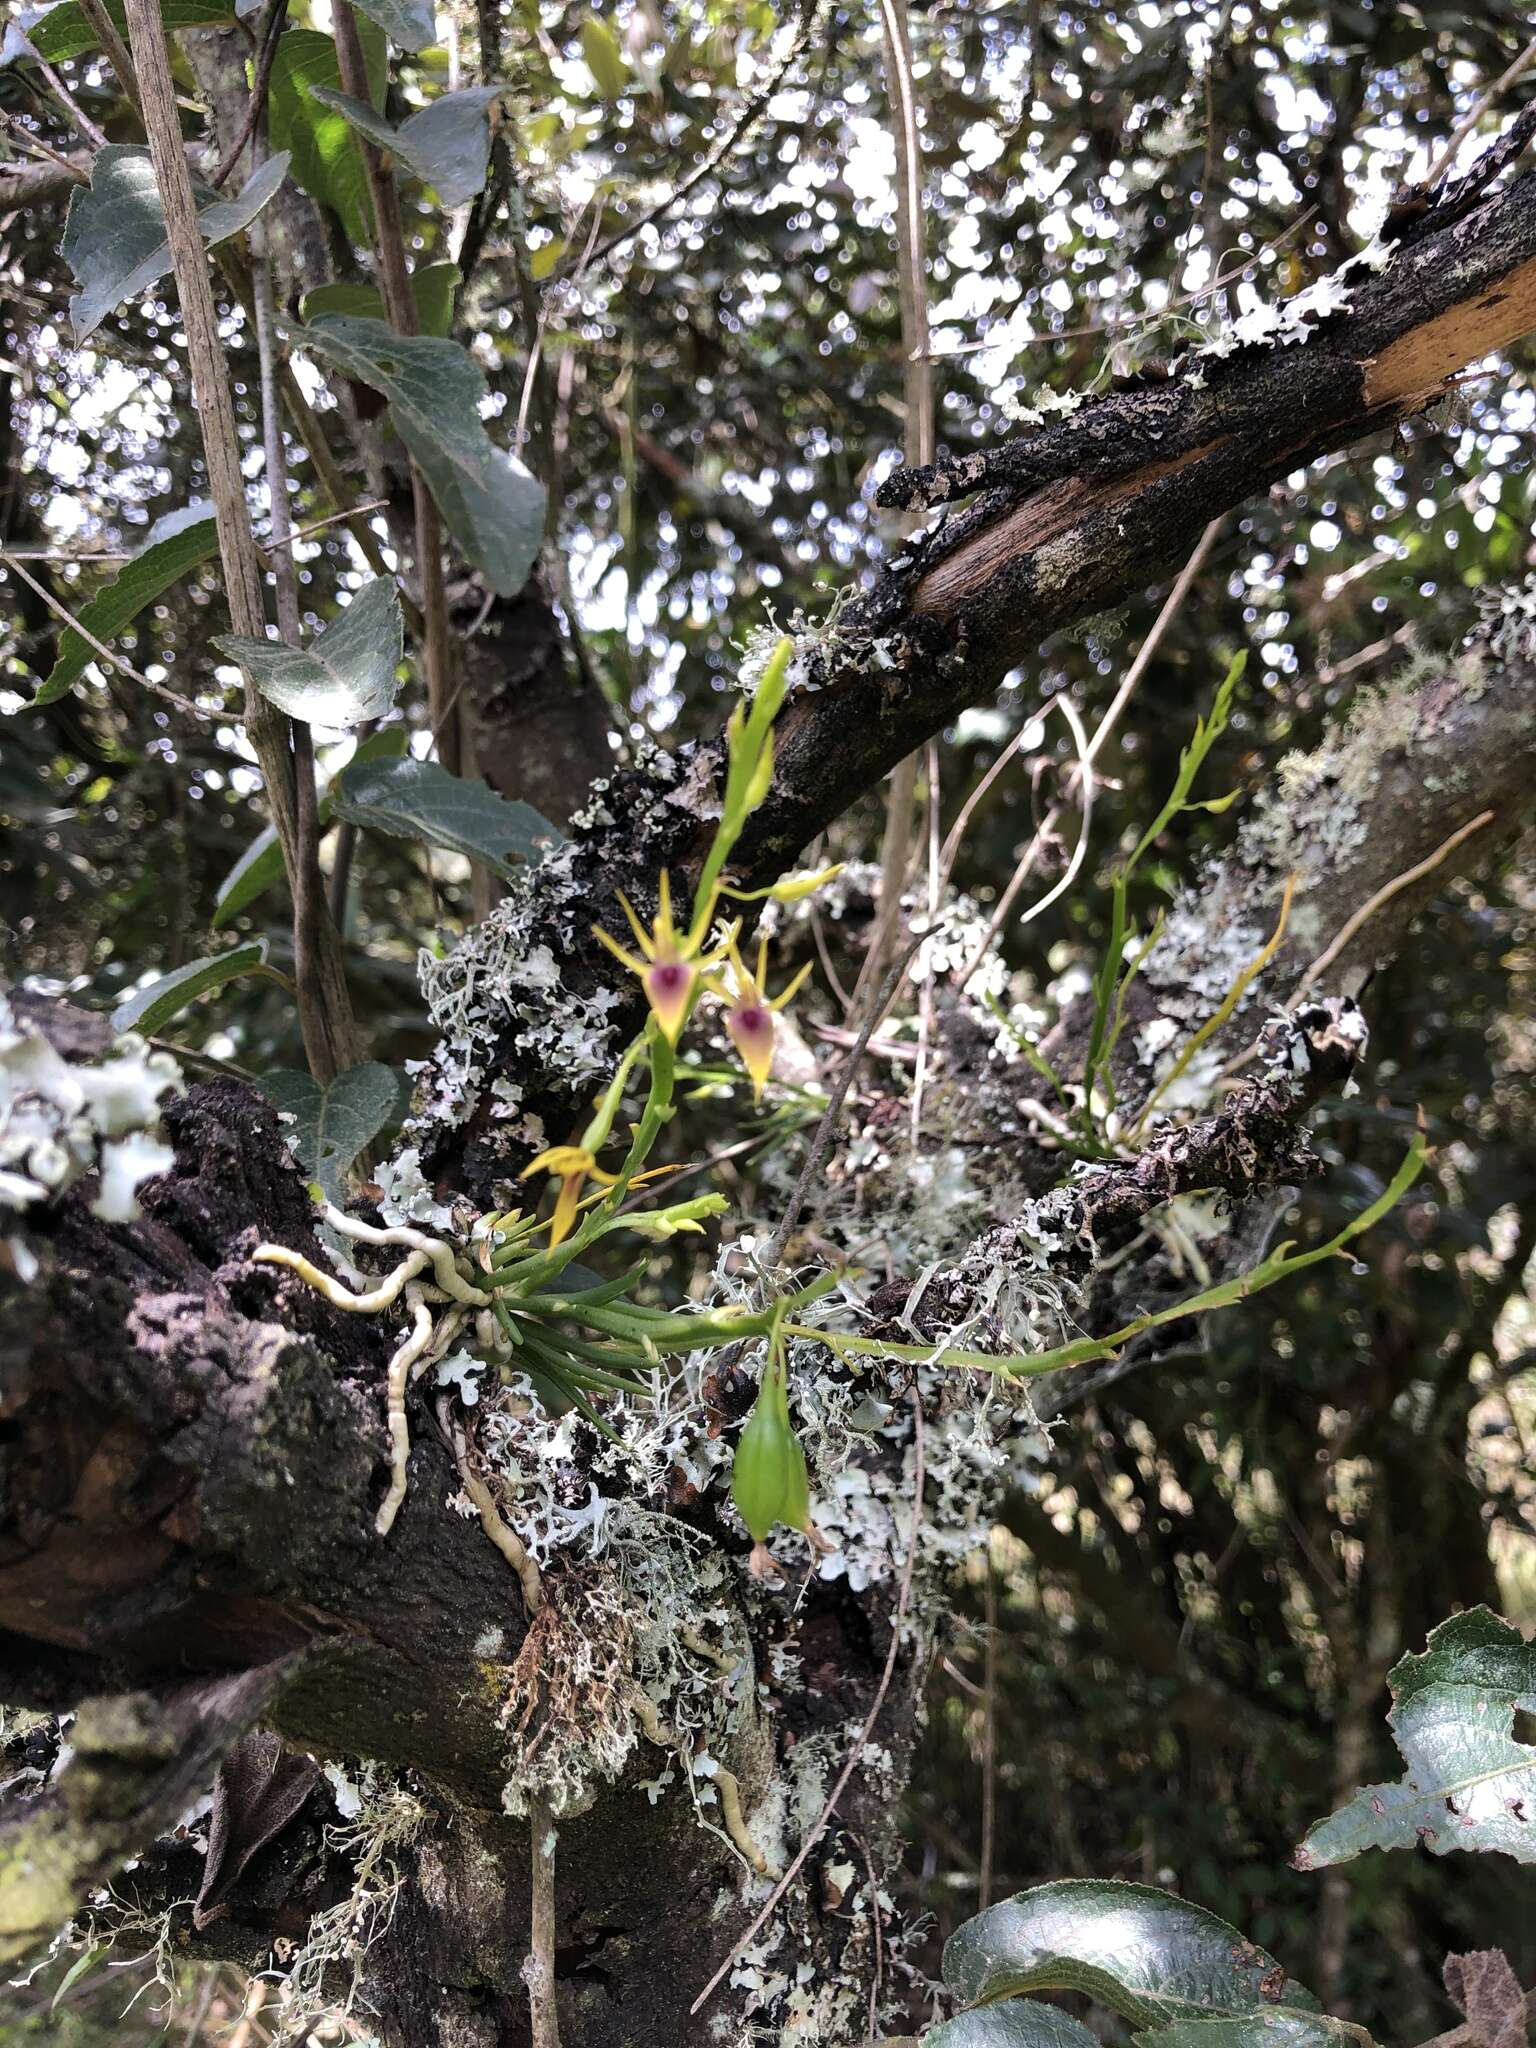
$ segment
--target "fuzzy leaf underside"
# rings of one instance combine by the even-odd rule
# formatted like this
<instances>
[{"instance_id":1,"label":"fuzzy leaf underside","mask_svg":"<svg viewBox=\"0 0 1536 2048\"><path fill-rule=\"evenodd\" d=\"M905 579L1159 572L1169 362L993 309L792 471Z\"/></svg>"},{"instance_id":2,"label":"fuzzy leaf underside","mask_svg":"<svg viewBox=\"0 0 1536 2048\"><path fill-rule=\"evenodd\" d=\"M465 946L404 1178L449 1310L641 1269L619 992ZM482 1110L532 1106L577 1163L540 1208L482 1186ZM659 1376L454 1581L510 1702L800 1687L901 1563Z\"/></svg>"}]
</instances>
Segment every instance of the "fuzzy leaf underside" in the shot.
<instances>
[{"instance_id":1,"label":"fuzzy leaf underside","mask_svg":"<svg viewBox=\"0 0 1536 2048\"><path fill-rule=\"evenodd\" d=\"M76 341L86 340L120 303L151 288L173 265L158 188L147 147L109 144L94 156L90 186L76 188L70 202L61 249L81 288L69 301ZM197 194L199 228L210 247L244 230L275 195L287 172L290 157L281 151L261 165L238 195L230 200L201 189Z\"/></svg>"},{"instance_id":2,"label":"fuzzy leaf underside","mask_svg":"<svg viewBox=\"0 0 1536 2048\"><path fill-rule=\"evenodd\" d=\"M435 191L442 206L450 211L464 204L484 187L489 166L489 110L504 88L492 86L469 88L439 97L397 126L369 106L343 92L317 86L312 96L339 114L349 125L400 160L415 176Z\"/></svg>"},{"instance_id":3,"label":"fuzzy leaf underside","mask_svg":"<svg viewBox=\"0 0 1536 2048\"><path fill-rule=\"evenodd\" d=\"M437 763L404 758L350 764L333 785L333 815L395 835L420 839L479 861L506 877L512 875L511 856L532 862L561 839L558 830L529 805L504 799L483 783L452 775Z\"/></svg>"},{"instance_id":4,"label":"fuzzy leaf underside","mask_svg":"<svg viewBox=\"0 0 1536 2048\"><path fill-rule=\"evenodd\" d=\"M262 1091L295 1122L284 1127L307 1177L319 1183L329 1201L339 1206L346 1199L345 1177L353 1162L399 1111L400 1087L396 1074L379 1062L365 1062L346 1070L325 1086L304 1071L281 1069L262 1077Z\"/></svg>"},{"instance_id":5,"label":"fuzzy leaf underside","mask_svg":"<svg viewBox=\"0 0 1536 2048\"><path fill-rule=\"evenodd\" d=\"M313 725L344 729L383 717L393 707L403 650L403 621L394 579L380 576L364 584L345 609L304 648L291 647L281 642L240 635L218 636L213 644L237 662L256 688L287 715Z\"/></svg>"},{"instance_id":6,"label":"fuzzy leaf underside","mask_svg":"<svg viewBox=\"0 0 1536 2048\"><path fill-rule=\"evenodd\" d=\"M217 552L217 530L211 506L201 501L157 521L139 551L76 615L95 639L107 644L156 598ZM63 695L98 656L82 634L67 627L60 636L55 663L31 700L36 706L51 703Z\"/></svg>"},{"instance_id":7,"label":"fuzzy leaf underside","mask_svg":"<svg viewBox=\"0 0 1536 2048\"><path fill-rule=\"evenodd\" d=\"M1458 1849L1501 1851L1524 1863L1536 1862L1536 1747L1514 1739L1515 1710L1536 1711L1536 1647L1485 1607L1481 1607L1452 1618L1430 1632L1424 1652L1404 1657L1388 1677L1395 1703L1388 1721L1408 1768L1402 1781L1363 1787L1350 1802L1310 1829L1293 1859L1299 1869L1313 1869L1349 1860L1369 1849L1424 1847L1439 1856Z\"/></svg>"},{"instance_id":8,"label":"fuzzy leaf underside","mask_svg":"<svg viewBox=\"0 0 1536 2048\"><path fill-rule=\"evenodd\" d=\"M1305 2015L1316 2011L1316 2000L1267 1954L1214 1914L1160 1889L1111 1881L1069 1880L1041 1886L1002 1902L966 1922L949 1938L944 1951L944 1978L967 2004L984 2005L1032 1991L1067 1988L1088 1994L1143 2029L1288 2008Z\"/></svg>"},{"instance_id":9,"label":"fuzzy leaf underside","mask_svg":"<svg viewBox=\"0 0 1536 2048\"><path fill-rule=\"evenodd\" d=\"M393 335L376 321L332 314L297 329L295 338L334 367L380 391L388 401L392 421L420 469L445 520L464 551L499 595L514 596L526 581L543 539L544 489L523 466L492 442L479 416L486 385L479 369L455 342L437 337Z\"/></svg>"}]
</instances>

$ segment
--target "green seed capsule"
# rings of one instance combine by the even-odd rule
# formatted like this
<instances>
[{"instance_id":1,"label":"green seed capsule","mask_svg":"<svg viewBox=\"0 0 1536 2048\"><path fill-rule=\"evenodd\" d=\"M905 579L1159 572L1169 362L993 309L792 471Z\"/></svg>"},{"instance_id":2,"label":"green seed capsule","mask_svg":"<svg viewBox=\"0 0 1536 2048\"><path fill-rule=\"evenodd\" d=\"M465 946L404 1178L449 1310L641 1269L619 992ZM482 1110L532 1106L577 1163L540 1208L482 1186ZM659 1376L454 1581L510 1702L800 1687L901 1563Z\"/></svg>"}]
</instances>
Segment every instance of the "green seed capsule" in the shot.
<instances>
[{"instance_id":1,"label":"green seed capsule","mask_svg":"<svg viewBox=\"0 0 1536 2048\"><path fill-rule=\"evenodd\" d=\"M756 1544L764 1542L775 1523L781 1520L800 1527L809 1519L808 1478L804 1456L789 1420L786 1389L782 1377L770 1368L737 1445L732 1472L732 1498Z\"/></svg>"}]
</instances>

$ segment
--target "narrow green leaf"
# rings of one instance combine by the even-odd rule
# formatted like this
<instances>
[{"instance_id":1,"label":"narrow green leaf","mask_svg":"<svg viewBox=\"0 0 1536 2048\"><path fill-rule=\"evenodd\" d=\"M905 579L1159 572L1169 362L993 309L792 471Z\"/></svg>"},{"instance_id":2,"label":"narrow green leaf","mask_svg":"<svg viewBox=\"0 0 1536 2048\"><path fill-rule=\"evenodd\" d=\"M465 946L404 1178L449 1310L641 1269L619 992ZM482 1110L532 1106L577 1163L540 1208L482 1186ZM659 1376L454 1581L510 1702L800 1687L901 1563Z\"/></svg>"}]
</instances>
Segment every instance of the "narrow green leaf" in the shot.
<instances>
[{"instance_id":1,"label":"narrow green leaf","mask_svg":"<svg viewBox=\"0 0 1536 2048\"><path fill-rule=\"evenodd\" d=\"M333 815L395 835L420 839L463 854L510 877L510 858L532 861L562 840L558 830L527 804L505 800L483 783L451 775L437 763L406 759L349 764L333 784Z\"/></svg>"},{"instance_id":2,"label":"narrow green leaf","mask_svg":"<svg viewBox=\"0 0 1536 2048\"><path fill-rule=\"evenodd\" d=\"M967 2004L984 2005L1033 1991L1065 1988L1086 1993L1140 2027L1165 2027L1174 2022L1287 2008L1315 2012L1316 2000L1269 1955L1216 1915L1158 1888L1111 1881L1071 1880L1043 1885L997 1904L962 1925L945 1944L944 1978Z\"/></svg>"},{"instance_id":3,"label":"narrow green leaf","mask_svg":"<svg viewBox=\"0 0 1536 2048\"><path fill-rule=\"evenodd\" d=\"M424 266L412 273L411 283L419 330L425 335L448 336L452 325L454 298L460 279L457 267L448 261ZM368 284L332 283L318 287L301 298L301 318L308 322L332 314L386 321L387 315L380 291Z\"/></svg>"},{"instance_id":4,"label":"narrow green leaf","mask_svg":"<svg viewBox=\"0 0 1536 2048\"><path fill-rule=\"evenodd\" d=\"M342 92L316 86L313 97L340 114L351 126L402 162L420 181L434 189L442 206L450 210L464 204L484 186L488 172L490 139L489 110L504 89L499 86L468 88L439 97L397 126L372 108Z\"/></svg>"},{"instance_id":5,"label":"narrow green leaf","mask_svg":"<svg viewBox=\"0 0 1536 2048\"><path fill-rule=\"evenodd\" d=\"M396 1074L378 1062L368 1062L352 1067L324 1086L304 1071L281 1069L262 1078L261 1089L278 1108L296 1120L284 1130L294 1145L302 1169L308 1178L318 1182L329 1200L339 1206L345 1198L345 1174L362 1151L400 1111L401 1087Z\"/></svg>"},{"instance_id":6,"label":"narrow green leaf","mask_svg":"<svg viewBox=\"0 0 1536 2048\"><path fill-rule=\"evenodd\" d=\"M340 89L340 72L333 38L311 29L288 29L280 37L268 93L269 134L273 147L290 152L292 176L301 189L337 213L352 240L365 245L370 242L372 216L367 194L367 176L358 139L345 119L313 98L315 88ZM357 23L374 104L382 105L387 74L387 52L383 35L374 23L364 18Z\"/></svg>"},{"instance_id":7,"label":"narrow green leaf","mask_svg":"<svg viewBox=\"0 0 1536 2048\"><path fill-rule=\"evenodd\" d=\"M606 99L618 99L630 89L631 71L616 38L606 24L595 18L590 18L581 25L580 36L582 54L600 93Z\"/></svg>"},{"instance_id":8,"label":"narrow green leaf","mask_svg":"<svg viewBox=\"0 0 1536 2048\"><path fill-rule=\"evenodd\" d=\"M65 61L98 47L98 39L77 0L65 0L53 7L30 29L30 38L38 52L51 63ZM166 30L227 24L237 17L233 0L160 0L159 13ZM125 0L106 0L107 13L120 33L126 36Z\"/></svg>"},{"instance_id":9,"label":"narrow green leaf","mask_svg":"<svg viewBox=\"0 0 1536 2048\"><path fill-rule=\"evenodd\" d=\"M392 421L420 468L438 506L461 547L499 595L514 596L524 585L542 542L545 492L531 473L491 441L479 416L486 385L479 369L456 343L433 336L396 336L370 320L328 315L299 329L295 338L335 367L380 391L388 399Z\"/></svg>"},{"instance_id":10,"label":"narrow green leaf","mask_svg":"<svg viewBox=\"0 0 1536 2048\"><path fill-rule=\"evenodd\" d=\"M1086 2025L1057 2008L1032 2000L1016 1999L994 2006L974 2008L924 2034L921 2048L1103 2048L1098 2039Z\"/></svg>"},{"instance_id":11,"label":"narrow green leaf","mask_svg":"<svg viewBox=\"0 0 1536 2048\"><path fill-rule=\"evenodd\" d=\"M77 615L82 625L105 645L168 588L217 552L216 526L211 507L202 501L165 516L153 526L142 547ZM59 699L98 657L82 635L69 627L60 636L55 664L34 694L33 703L40 706Z\"/></svg>"},{"instance_id":12,"label":"narrow green leaf","mask_svg":"<svg viewBox=\"0 0 1536 2048\"><path fill-rule=\"evenodd\" d=\"M394 44L408 51L416 52L432 46L437 40L435 11L431 0L355 0L356 9L372 20Z\"/></svg>"},{"instance_id":13,"label":"narrow green leaf","mask_svg":"<svg viewBox=\"0 0 1536 2048\"><path fill-rule=\"evenodd\" d=\"M281 642L239 635L217 636L212 644L237 662L259 692L291 717L316 725L343 729L382 717L393 705L397 688L397 671L403 659L403 623L396 585L391 577L378 577L363 585L342 613L305 648L292 648Z\"/></svg>"},{"instance_id":14,"label":"narrow green leaf","mask_svg":"<svg viewBox=\"0 0 1536 2048\"><path fill-rule=\"evenodd\" d=\"M215 930L227 927L236 917L284 876L283 856L275 828L267 827L248 845L218 889L211 925ZM404 726L394 725L359 742L352 757L353 761L397 757L405 751L409 739ZM316 817L322 830L332 821L329 783L320 793Z\"/></svg>"},{"instance_id":15,"label":"narrow green leaf","mask_svg":"<svg viewBox=\"0 0 1536 2048\"><path fill-rule=\"evenodd\" d=\"M61 250L82 289L69 302L76 341L84 341L121 302L146 290L171 269L172 260L161 202L147 147L108 144L93 159L91 185L73 190ZM243 231L275 194L286 175L290 157L280 152L261 165L237 197L228 200L205 190L198 191L198 224L209 246Z\"/></svg>"},{"instance_id":16,"label":"narrow green leaf","mask_svg":"<svg viewBox=\"0 0 1536 2048\"><path fill-rule=\"evenodd\" d=\"M212 958L195 961L164 976L120 1003L112 1013L112 1025L119 1032L134 1030L147 1036L155 1033L200 996L220 988L232 979L266 969L267 943L264 938L242 944Z\"/></svg>"},{"instance_id":17,"label":"narrow green leaf","mask_svg":"<svg viewBox=\"0 0 1536 2048\"><path fill-rule=\"evenodd\" d=\"M55 2010L73 1986L95 1966L108 1951L109 1944L98 1944L90 1947L73 1961L58 1985L50 2002L50 2011Z\"/></svg>"},{"instance_id":18,"label":"narrow green leaf","mask_svg":"<svg viewBox=\"0 0 1536 2048\"><path fill-rule=\"evenodd\" d=\"M1514 1739L1514 1711L1536 1712L1536 1647L1484 1606L1443 1622L1430 1632L1424 1652L1403 1657L1388 1677L1394 1703L1388 1722L1409 1769L1401 1782L1363 1787L1347 1805L1311 1828L1292 1860L1306 1871L1347 1861L1369 1849L1425 1847L1438 1856L1459 1849L1502 1851L1522 1863L1536 1862L1536 1747Z\"/></svg>"}]
</instances>

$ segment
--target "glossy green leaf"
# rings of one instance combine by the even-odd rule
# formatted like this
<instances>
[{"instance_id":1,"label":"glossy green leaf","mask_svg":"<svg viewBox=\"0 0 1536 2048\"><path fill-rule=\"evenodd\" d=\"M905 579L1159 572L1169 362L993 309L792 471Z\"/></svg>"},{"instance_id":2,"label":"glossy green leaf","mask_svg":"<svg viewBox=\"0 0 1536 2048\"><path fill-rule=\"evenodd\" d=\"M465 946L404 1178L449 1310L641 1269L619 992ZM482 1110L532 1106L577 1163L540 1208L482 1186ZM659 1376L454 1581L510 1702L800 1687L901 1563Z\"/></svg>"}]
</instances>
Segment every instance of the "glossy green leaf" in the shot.
<instances>
[{"instance_id":1,"label":"glossy green leaf","mask_svg":"<svg viewBox=\"0 0 1536 2048\"><path fill-rule=\"evenodd\" d=\"M349 1069L324 1086L304 1071L282 1069L264 1076L260 1087L281 1111L295 1118L284 1130L308 1179L318 1182L330 1201L340 1206L345 1196L345 1175L358 1156L399 1112L402 1091L396 1074L378 1062L365 1062Z\"/></svg>"},{"instance_id":2,"label":"glossy green leaf","mask_svg":"<svg viewBox=\"0 0 1536 2048\"><path fill-rule=\"evenodd\" d=\"M431 46L438 40L432 0L353 0L357 10L372 20L396 46L415 53Z\"/></svg>"},{"instance_id":3,"label":"glossy green leaf","mask_svg":"<svg viewBox=\"0 0 1536 2048\"><path fill-rule=\"evenodd\" d=\"M600 93L605 99L616 99L628 91L631 84L631 71L617 40L606 24L595 18L590 18L581 24L580 35L582 54Z\"/></svg>"},{"instance_id":4,"label":"glossy green leaf","mask_svg":"<svg viewBox=\"0 0 1536 2048\"><path fill-rule=\"evenodd\" d=\"M269 826L256 836L242 854L219 887L211 923L212 929L223 929L284 876L283 855L275 828ZM404 726L394 725L359 742L352 757L353 761L399 757L406 749L408 737ZM318 797L317 818L322 829L332 821L329 782Z\"/></svg>"},{"instance_id":5,"label":"glossy green leaf","mask_svg":"<svg viewBox=\"0 0 1536 2048\"><path fill-rule=\"evenodd\" d=\"M295 338L338 369L376 388L388 399L393 423L421 470L443 517L464 551L499 595L512 596L523 587L543 539L544 489L526 469L492 442L479 416L486 387L481 372L457 343L433 336L396 336L371 320L328 315L299 329Z\"/></svg>"},{"instance_id":6,"label":"glossy green leaf","mask_svg":"<svg viewBox=\"0 0 1536 2048\"><path fill-rule=\"evenodd\" d=\"M362 586L345 609L303 649L276 641L239 635L217 636L212 644L237 662L260 693L290 716L310 724L343 729L380 718L392 707L398 686L397 673L403 659L403 620L394 578L378 576Z\"/></svg>"},{"instance_id":7,"label":"glossy green leaf","mask_svg":"<svg viewBox=\"0 0 1536 2048\"><path fill-rule=\"evenodd\" d=\"M1389 1721L1408 1770L1401 1782L1364 1787L1342 1808L1310 1829L1293 1861L1305 1871L1346 1861L1372 1848L1410 1848L1419 1843L1438 1856L1459 1849L1499 1850L1522 1862L1536 1862L1536 1747L1514 1739L1514 1711L1536 1712L1536 1647L1484 1606L1452 1618L1430 1632L1424 1653L1406 1655L1388 1677L1394 1701Z\"/></svg>"},{"instance_id":8,"label":"glossy green leaf","mask_svg":"<svg viewBox=\"0 0 1536 2048\"><path fill-rule=\"evenodd\" d=\"M1289 1980L1280 1964L1216 1915L1160 1889L1111 1881L1071 1880L1043 1885L997 1904L960 1926L944 1946L944 1977L966 2004L985 2004L1038 1990L1069 1989L1086 1993L1140 2027L1161 2027L1175 2021L1286 2008L1315 2013L1317 2001L1301 1986Z\"/></svg>"},{"instance_id":9,"label":"glossy green leaf","mask_svg":"<svg viewBox=\"0 0 1536 2048\"><path fill-rule=\"evenodd\" d=\"M78 0L63 0L61 4L50 9L30 30L30 38L39 53L54 64L96 49L99 41ZM223 25L236 19L237 10L232 0L160 0L159 13L166 30ZM125 0L106 0L107 13L120 33L126 37Z\"/></svg>"},{"instance_id":10,"label":"glossy green leaf","mask_svg":"<svg viewBox=\"0 0 1536 2048\"><path fill-rule=\"evenodd\" d=\"M172 260L159 193L147 147L109 144L94 156L90 186L76 188L71 197L61 249L82 289L69 302L76 340L85 340L121 302L145 291L171 269ZM289 157L281 151L259 167L240 193L231 200L201 189L198 193L198 225L209 246L245 229L278 190L288 169Z\"/></svg>"},{"instance_id":11,"label":"glossy green leaf","mask_svg":"<svg viewBox=\"0 0 1536 2048\"><path fill-rule=\"evenodd\" d=\"M419 330L429 336L447 336L452 326L455 293L461 279L456 265L442 261L414 271L411 280ZM381 294L374 285L332 282L303 295L300 314L307 322L331 314L384 321L388 320Z\"/></svg>"},{"instance_id":12,"label":"glossy green leaf","mask_svg":"<svg viewBox=\"0 0 1536 2048\"><path fill-rule=\"evenodd\" d=\"M972 2008L924 2034L921 2048L1102 2048L1098 2039L1086 2025L1057 2008L1033 2000L1017 1999L993 2006Z\"/></svg>"},{"instance_id":13,"label":"glossy green leaf","mask_svg":"<svg viewBox=\"0 0 1536 2048\"><path fill-rule=\"evenodd\" d=\"M216 526L211 506L202 501L167 515L153 526L144 544L116 576L76 614L82 626L105 645L167 589L217 552ZM98 657L86 639L72 628L66 628L60 637L55 663L34 694L33 703L40 706L59 699Z\"/></svg>"},{"instance_id":14,"label":"glossy green leaf","mask_svg":"<svg viewBox=\"0 0 1536 2048\"><path fill-rule=\"evenodd\" d=\"M1358 2048L1372 2039L1365 2029L1320 2013L1283 2008L1194 2019L1187 2018L1135 2035L1136 2048Z\"/></svg>"},{"instance_id":15,"label":"glossy green leaf","mask_svg":"<svg viewBox=\"0 0 1536 2048\"><path fill-rule=\"evenodd\" d=\"M333 815L398 836L414 838L463 854L510 877L512 858L531 861L562 840L559 831L530 806L504 799L482 782L456 777L436 763L407 759L349 764L333 784Z\"/></svg>"},{"instance_id":16,"label":"glossy green leaf","mask_svg":"<svg viewBox=\"0 0 1536 2048\"><path fill-rule=\"evenodd\" d=\"M302 190L337 213L352 240L365 245L370 241L372 216L367 194L367 176L357 136L341 116L315 99L314 88L340 89L340 74L333 38L309 29L288 29L280 37L268 92L268 123L272 146L290 152L292 177ZM372 22L362 18L357 24L373 100L382 105L387 73L387 53L383 35Z\"/></svg>"},{"instance_id":17,"label":"glossy green leaf","mask_svg":"<svg viewBox=\"0 0 1536 2048\"><path fill-rule=\"evenodd\" d=\"M118 1032L132 1030L152 1036L196 999L221 987L237 977L265 970L268 944L264 938L242 944L211 958L192 962L164 976L129 997L112 1011L112 1024Z\"/></svg>"},{"instance_id":18,"label":"glossy green leaf","mask_svg":"<svg viewBox=\"0 0 1536 2048\"><path fill-rule=\"evenodd\" d=\"M352 127L391 154L425 184L433 188L442 206L450 210L464 204L484 186L489 168L490 131L489 110L504 88L493 86L466 89L441 96L396 126L369 106L344 93L317 86L313 97L340 114Z\"/></svg>"}]
</instances>

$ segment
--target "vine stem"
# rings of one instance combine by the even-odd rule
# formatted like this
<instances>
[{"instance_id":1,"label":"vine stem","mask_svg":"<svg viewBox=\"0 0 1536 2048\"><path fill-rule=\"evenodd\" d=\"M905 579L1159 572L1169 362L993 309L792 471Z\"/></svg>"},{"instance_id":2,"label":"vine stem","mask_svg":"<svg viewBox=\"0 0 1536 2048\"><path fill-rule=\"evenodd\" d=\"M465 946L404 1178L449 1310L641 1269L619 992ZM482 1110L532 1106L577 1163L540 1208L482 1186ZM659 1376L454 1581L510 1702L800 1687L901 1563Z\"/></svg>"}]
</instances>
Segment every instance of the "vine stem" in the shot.
<instances>
[{"instance_id":1,"label":"vine stem","mask_svg":"<svg viewBox=\"0 0 1536 2048\"><path fill-rule=\"evenodd\" d=\"M133 69L138 81L152 162L165 216L215 519L231 623L237 635L266 638L262 574L245 493L234 407L185 152L168 53L158 0L127 0L126 16ZM308 1064L322 1084L357 1061L357 1041L336 930L322 904L314 951L306 958L302 932L296 930L297 1004ZM259 764L295 902L301 898L303 853L288 722L247 680L245 698L245 728Z\"/></svg>"}]
</instances>

